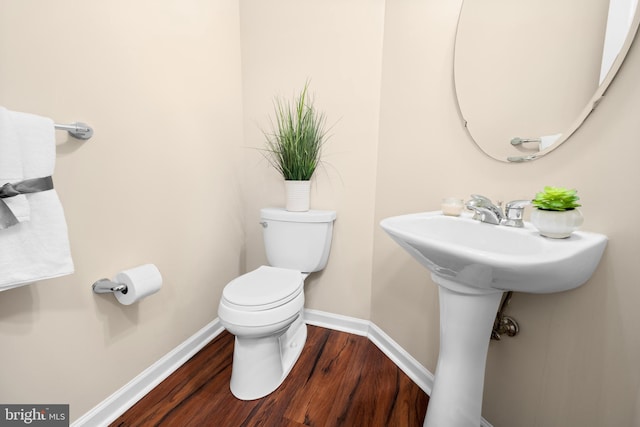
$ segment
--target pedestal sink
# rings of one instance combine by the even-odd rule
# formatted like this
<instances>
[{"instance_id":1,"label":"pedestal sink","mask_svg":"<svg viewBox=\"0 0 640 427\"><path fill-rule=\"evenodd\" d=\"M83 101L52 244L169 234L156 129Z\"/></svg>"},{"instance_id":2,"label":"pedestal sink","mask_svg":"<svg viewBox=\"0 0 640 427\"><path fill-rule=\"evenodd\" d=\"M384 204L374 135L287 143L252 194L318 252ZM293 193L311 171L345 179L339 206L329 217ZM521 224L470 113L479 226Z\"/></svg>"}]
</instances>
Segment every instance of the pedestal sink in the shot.
<instances>
[{"instance_id":1,"label":"pedestal sink","mask_svg":"<svg viewBox=\"0 0 640 427\"><path fill-rule=\"evenodd\" d=\"M439 287L440 319L440 349L435 377L424 426L429 427L479 427L481 423L481 412L485 365L493 322L503 293L507 291L538 293L552 293L573 289L583 284L591 277L601 258L608 238L600 234L578 231L566 239L551 239L540 236L533 226L526 222L524 228L518 228L482 223L465 214L459 217L444 216L438 211L397 216L381 220L381 227L403 248L431 272L432 279Z\"/></svg>"}]
</instances>

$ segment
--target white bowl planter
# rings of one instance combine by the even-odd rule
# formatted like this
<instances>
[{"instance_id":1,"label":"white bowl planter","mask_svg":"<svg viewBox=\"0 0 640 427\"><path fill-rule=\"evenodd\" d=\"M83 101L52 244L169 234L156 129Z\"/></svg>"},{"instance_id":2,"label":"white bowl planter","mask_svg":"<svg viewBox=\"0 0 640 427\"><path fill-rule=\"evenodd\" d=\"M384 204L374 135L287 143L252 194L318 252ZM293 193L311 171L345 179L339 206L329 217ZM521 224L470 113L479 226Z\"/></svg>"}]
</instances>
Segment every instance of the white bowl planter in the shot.
<instances>
[{"instance_id":1,"label":"white bowl planter","mask_svg":"<svg viewBox=\"0 0 640 427\"><path fill-rule=\"evenodd\" d=\"M309 210L310 202L310 181L308 180L301 181L291 180L285 180L285 188L286 202L285 209L288 211L301 212L305 212Z\"/></svg>"},{"instance_id":2,"label":"white bowl planter","mask_svg":"<svg viewBox=\"0 0 640 427\"><path fill-rule=\"evenodd\" d=\"M564 211L554 211L550 210L534 209L531 214L530 222L539 230L541 235L552 238L566 238L570 236L572 232L579 228L583 222L583 217L581 213L578 209L572 209Z\"/></svg>"}]
</instances>

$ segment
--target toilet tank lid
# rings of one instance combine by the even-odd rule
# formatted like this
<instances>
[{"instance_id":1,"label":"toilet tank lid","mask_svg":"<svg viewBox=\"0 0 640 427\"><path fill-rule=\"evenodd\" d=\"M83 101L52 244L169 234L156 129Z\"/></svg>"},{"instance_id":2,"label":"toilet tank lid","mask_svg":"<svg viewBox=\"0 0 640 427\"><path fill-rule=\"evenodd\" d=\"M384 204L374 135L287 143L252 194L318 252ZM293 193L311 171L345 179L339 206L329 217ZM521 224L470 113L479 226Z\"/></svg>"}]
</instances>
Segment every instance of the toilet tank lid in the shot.
<instances>
[{"instance_id":1,"label":"toilet tank lid","mask_svg":"<svg viewBox=\"0 0 640 427\"><path fill-rule=\"evenodd\" d=\"M261 219L295 222L333 222L336 218L336 211L324 210L311 210L303 212L296 212L288 211L282 208L263 208L261 211Z\"/></svg>"}]
</instances>

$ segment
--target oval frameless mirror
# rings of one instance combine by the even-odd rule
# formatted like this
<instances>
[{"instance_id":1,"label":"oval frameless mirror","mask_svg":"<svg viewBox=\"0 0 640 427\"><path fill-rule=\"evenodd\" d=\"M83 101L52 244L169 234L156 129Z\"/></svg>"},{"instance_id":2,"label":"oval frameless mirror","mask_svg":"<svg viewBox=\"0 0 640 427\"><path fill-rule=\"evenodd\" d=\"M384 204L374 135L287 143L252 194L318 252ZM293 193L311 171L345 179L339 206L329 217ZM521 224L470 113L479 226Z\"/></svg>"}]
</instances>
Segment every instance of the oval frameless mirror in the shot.
<instances>
[{"instance_id":1,"label":"oval frameless mirror","mask_svg":"<svg viewBox=\"0 0 640 427\"><path fill-rule=\"evenodd\" d=\"M581 125L598 103L620 67L638 29L639 15L637 8L638 0L600 0L587 2L579 0L463 0L455 42L454 67L454 79L459 108L464 125L472 138L484 153L495 159L508 162L520 162L534 160L552 151L569 138Z\"/></svg>"}]
</instances>

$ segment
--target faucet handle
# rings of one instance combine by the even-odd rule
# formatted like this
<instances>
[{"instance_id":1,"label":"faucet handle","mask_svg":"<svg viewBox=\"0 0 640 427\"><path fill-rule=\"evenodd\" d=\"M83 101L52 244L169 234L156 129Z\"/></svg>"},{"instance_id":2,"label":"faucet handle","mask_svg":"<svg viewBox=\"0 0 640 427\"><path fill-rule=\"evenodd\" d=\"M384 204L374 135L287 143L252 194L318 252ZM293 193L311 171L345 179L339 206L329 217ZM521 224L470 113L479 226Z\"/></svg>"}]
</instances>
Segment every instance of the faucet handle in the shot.
<instances>
[{"instance_id":1,"label":"faucet handle","mask_svg":"<svg viewBox=\"0 0 640 427\"><path fill-rule=\"evenodd\" d=\"M471 199L477 203L492 204L492 201L488 198L484 196L477 194L473 194L469 197L471 197Z\"/></svg>"},{"instance_id":2,"label":"faucet handle","mask_svg":"<svg viewBox=\"0 0 640 427\"><path fill-rule=\"evenodd\" d=\"M477 194L471 194L471 199L466 202L465 205L466 208L474 211L473 220L481 220L481 213L476 209L479 207L486 207L492 205L492 201L488 198L484 196Z\"/></svg>"},{"instance_id":3,"label":"faucet handle","mask_svg":"<svg viewBox=\"0 0 640 427\"><path fill-rule=\"evenodd\" d=\"M515 200L507 203L505 207L505 217L501 224L514 227L523 227L524 225L523 218L524 208L532 203L530 200Z\"/></svg>"},{"instance_id":4,"label":"faucet handle","mask_svg":"<svg viewBox=\"0 0 640 427\"><path fill-rule=\"evenodd\" d=\"M513 208L517 209L520 208L524 209L523 208L531 204L531 200L513 200L515 201L511 201L506 204L506 209Z\"/></svg>"},{"instance_id":5,"label":"faucet handle","mask_svg":"<svg viewBox=\"0 0 640 427\"><path fill-rule=\"evenodd\" d=\"M497 225L500 224L504 217L503 213L501 208L497 206L489 199L487 197L476 194L471 194L471 200L467 201L465 205L469 209L474 211L473 219L483 222Z\"/></svg>"}]
</instances>

